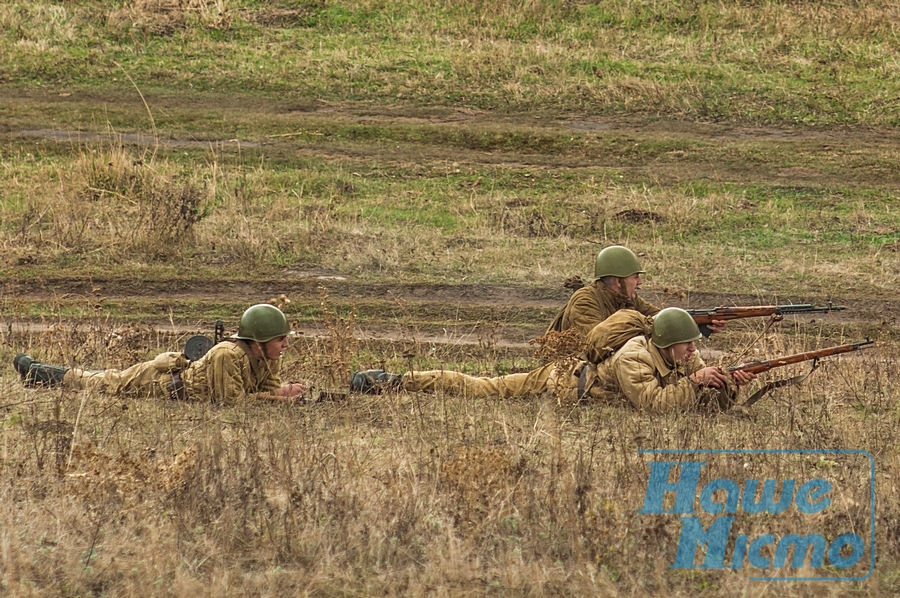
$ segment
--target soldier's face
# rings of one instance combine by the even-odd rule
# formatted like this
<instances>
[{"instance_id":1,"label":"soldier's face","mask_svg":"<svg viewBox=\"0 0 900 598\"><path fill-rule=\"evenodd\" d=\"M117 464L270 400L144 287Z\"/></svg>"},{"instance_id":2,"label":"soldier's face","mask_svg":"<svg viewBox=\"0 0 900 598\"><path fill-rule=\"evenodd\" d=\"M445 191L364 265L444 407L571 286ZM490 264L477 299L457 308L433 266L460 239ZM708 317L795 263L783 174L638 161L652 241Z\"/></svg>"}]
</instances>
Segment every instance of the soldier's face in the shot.
<instances>
[{"instance_id":1,"label":"soldier's face","mask_svg":"<svg viewBox=\"0 0 900 598\"><path fill-rule=\"evenodd\" d=\"M623 285L622 293L631 300L634 300L636 296L636 292L640 287L642 283L640 273L636 273L622 279L622 287Z\"/></svg>"},{"instance_id":2,"label":"soldier's face","mask_svg":"<svg viewBox=\"0 0 900 598\"><path fill-rule=\"evenodd\" d=\"M681 343L677 343L668 347L670 359L674 363L678 365L687 365L691 359L696 349L695 343L692 340L691 342Z\"/></svg>"},{"instance_id":3,"label":"soldier's face","mask_svg":"<svg viewBox=\"0 0 900 598\"><path fill-rule=\"evenodd\" d=\"M289 341L287 336L280 336L261 344L263 354L266 359L271 360L278 360L289 345Z\"/></svg>"}]
</instances>

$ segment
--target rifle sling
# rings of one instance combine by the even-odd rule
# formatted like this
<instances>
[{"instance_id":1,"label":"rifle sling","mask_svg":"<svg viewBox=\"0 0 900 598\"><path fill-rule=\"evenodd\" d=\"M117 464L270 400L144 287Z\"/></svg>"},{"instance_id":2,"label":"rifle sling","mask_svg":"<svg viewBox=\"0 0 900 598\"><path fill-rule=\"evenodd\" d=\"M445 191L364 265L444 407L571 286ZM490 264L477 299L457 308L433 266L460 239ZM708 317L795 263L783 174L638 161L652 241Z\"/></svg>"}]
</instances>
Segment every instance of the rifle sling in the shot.
<instances>
[{"instance_id":1,"label":"rifle sling","mask_svg":"<svg viewBox=\"0 0 900 598\"><path fill-rule=\"evenodd\" d=\"M814 359L811 369L807 373L790 378L780 380L766 384L747 399L741 406L745 408L749 408L764 396L770 390L801 383L814 371L819 367L818 359Z\"/></svg>"},{"instance_id":2,"label":"rifle sling","mask_svg":"<svg viewBox=\"0 0 900 598\"><path fill-rule=\"evenodd\" d=\"M577 386L577 400L580 401L590 389L589 386L587 389L587 372L588 368L586 363L579 375Z\"/></svg>"}]
</instances>

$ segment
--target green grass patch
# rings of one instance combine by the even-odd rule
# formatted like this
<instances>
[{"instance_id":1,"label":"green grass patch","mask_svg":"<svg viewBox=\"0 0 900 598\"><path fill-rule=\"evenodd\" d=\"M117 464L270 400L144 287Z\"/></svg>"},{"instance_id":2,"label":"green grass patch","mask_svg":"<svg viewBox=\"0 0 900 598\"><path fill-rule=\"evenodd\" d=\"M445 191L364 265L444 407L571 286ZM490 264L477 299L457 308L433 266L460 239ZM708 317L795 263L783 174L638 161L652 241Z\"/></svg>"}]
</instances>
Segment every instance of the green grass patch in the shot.
<instances>
[{"instance_id":1,"label":"green grass patch","mask_svg":"<svg viewBox=\"0 0 900 598\"><path fill-rule=\"evenodd\" d=\"M490 8L477 1L446 8L435 3L384 2L297 3L284 6L238 0L222 1L195 11L177 7L166 11L150 3L127 5L96 1L73 4L8 3L0 14L0 45L9 60L0 66L0 79L16 86L85 84L101 92L128 80L146 88L161 86L184 93L252 91L331 101L398 102L419 105L459 105L506 111L584 111L609 114L665 112L689 119L706 118L805 125L856 124L894 126L898 120L890 102L898 93L892 71L898 49L897 33L887 26L895 15L889 3L868 3L864 6L826 5L813 12L809 5L727 3L723 5L618 2L603 6L548 2L524 5L506 1Z\"/></svg>"}]
</instances>

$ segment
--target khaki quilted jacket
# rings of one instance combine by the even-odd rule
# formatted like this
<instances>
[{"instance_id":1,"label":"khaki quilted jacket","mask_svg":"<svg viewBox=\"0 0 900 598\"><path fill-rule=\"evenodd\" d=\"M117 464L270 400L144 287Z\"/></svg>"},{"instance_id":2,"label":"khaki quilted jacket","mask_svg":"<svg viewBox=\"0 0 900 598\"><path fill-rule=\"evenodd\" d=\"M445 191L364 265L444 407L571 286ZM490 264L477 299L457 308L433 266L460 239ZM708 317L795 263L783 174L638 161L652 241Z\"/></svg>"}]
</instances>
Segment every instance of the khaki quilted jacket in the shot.
<instances>
[{"instance_id":1,"label":"khaki quilted jacket","mask_svg":"<svg viewBox=\"0 0 900 598\"><path fill-rule=\"evenodd\" d=\"M548 329L550 331L563 332L574 327L579 329L585 336L598 324L617 311L623 309L633 309L646 316L656 315L660 309L637 296L634 301L604 285L601 281L597 280L593 283L575 291L565 306L559 313Z\"/></svg>"}]
</instances>

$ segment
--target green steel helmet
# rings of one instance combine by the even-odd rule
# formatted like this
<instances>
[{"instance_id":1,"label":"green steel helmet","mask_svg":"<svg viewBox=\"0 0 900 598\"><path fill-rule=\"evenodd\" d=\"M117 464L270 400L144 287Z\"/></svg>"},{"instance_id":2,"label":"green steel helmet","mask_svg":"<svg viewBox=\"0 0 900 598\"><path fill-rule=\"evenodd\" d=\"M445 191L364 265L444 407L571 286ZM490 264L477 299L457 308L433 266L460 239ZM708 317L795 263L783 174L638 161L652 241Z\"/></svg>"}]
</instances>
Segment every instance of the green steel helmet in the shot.
<instances>
[{"instance_id":1,"label":"green steel helmet","mask_svg":"<svg viewBox=\"0 0 900 598\"><path fill-rule=\"evenodd\" d=\"M596 258L595 271L595 279L598 279L609 276L614 276L620 278L624 278L633 274L646 272L640 266L637 256L629 249L623 246L611 246L600 251Z\"/></svg>"},{"instance_id":2,"label":"green steel helmet","mask_svg":"<svg viewBox=\"0 0 900 598\"><path fill-rule=\"evenodd\" d=\"M666 348L675 344L695 341L701 339L701 334L697 325L692 316L682 308L670 307L660 311L653 319L651 339L652 344L660 348Z\"/></svg>"},{"instance_id":3,"label":"green steel helmet","mask_svg":"<svg viewBox=\"0 0 900 598\"><path fill-rule=\"evenodd\" d=\"M274 338L292 334L287 318L281 310L271 304L258 304L246 309L241 318L236 339L251 340L259 342L266 342Z\"/></svg>"}]
</instances>

